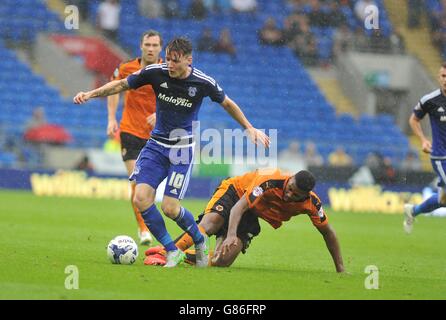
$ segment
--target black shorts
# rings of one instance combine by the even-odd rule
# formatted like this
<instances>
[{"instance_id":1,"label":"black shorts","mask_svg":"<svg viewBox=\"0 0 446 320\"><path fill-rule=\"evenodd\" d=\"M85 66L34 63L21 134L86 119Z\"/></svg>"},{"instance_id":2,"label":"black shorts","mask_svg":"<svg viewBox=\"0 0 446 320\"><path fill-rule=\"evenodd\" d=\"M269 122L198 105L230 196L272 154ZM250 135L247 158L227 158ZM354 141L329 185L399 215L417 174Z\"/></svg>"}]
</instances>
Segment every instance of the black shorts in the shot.
<instances>
[{"instance_id":1,"label":"black shorts","mask_svg":"<svg viewBox=\"0 0 446 320\"><path fill-rule=\"evenodd\" d=\"M215 212L224 218L224 223L221 229L217 232L216 237L225 237L227 236L230 213L231 209L240 199L233 185L230 185L224 193L224 194L217 199L213 198L214 202L210 210L211 212ZM258 216L249 210L243 214L237 230L237 235L241 240L243 244L242 253L245 253L250 244L252 239L260 233L261 229ZM198 218L198 222L200 222L205 213L202 213Z\"/></svg>"},{"instance_id":2,"label":"black shorts","mask_svg":"<svg viewBox=\"0 0 446 320\"><path fill-rule=\"evenodd\" d=\"M146 139L143 139L133 135L125 132L121 132L120 134L121 144L121 153L123 161L132 160L136 160L141 150L145 145L147 141Z\"/></svg>"}]
</instances>

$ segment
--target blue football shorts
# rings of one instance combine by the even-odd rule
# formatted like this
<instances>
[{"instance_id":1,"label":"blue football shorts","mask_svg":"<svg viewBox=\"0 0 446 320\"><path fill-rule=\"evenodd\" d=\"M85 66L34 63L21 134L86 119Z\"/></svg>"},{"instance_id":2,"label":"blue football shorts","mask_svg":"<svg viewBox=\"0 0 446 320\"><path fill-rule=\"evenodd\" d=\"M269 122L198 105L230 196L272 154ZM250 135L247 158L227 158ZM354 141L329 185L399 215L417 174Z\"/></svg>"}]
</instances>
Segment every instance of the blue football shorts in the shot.
<instances>
[{"instance_id":1,"label":"blue football shorts","mask_svg":"<svg viewBox=\"0 0 446 320\"><path fill-rule=\"evenodd\" d=\"M149 185L156 190L160 183L167 177L167 181L164 195L179 199L183 199L187 190L193 166L193 160L194 144L187 146L170 147L159 143L150 138L137 158L134 170L128 180L134 181L138 184L144 183Z\"/></svg>"},{"instance_id":2,"label":"blue football shorts","mask_svg":"<svg viewBox=\"0 0 446 320\"><path fill-rule=\"evenodd\" d=\"M437 186L440 187L444 189L446 188L446 160L441 160L431 159L431 163L434 170L436 172L439 179Z\"/></svg>"}]
</instances>

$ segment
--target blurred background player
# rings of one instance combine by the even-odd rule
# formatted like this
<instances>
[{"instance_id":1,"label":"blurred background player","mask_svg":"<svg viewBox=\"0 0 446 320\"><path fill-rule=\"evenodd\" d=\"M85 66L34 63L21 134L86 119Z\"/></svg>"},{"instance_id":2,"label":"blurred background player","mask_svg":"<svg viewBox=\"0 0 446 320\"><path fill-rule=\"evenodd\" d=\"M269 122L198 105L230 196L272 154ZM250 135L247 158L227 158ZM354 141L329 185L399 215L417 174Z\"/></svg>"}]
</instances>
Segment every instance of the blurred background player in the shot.
<instances>
[{"instance_id":1,"label":"blurred background player","mask_svg":"<svg viewBox=\"0 0 446 320\"><path fill-rule=\"evenodd\" d=\"M408 233L412 233L414 219L418 214L429 213L440 207L446 207L446 122L446 62L440 67L438 78L440 88L423 97L415 107L409 121L410 126L417 137L421 140L423 152L430 154L432 167L437 174L439 179L438 185L439 189L438 193L435 193L419 205L407 204L404 207L404 230ZM432 136L432 142L425 136L420 122L427 113L430 120Z\"/></svg>"},{"instance_id":2,"label":"blurred background player","mask_svg":"<svg viewBox=\"0 0 446 320\"><path fill-rule=\"evenodd\" d=\"M119 127L117 122L116 115L119 103L119 93L109 96L107 101L108 115L108 121L107 134L109 138L113 138L120 128L121 154L129 177L133 171L137 157L149 138L156 121L156 97L151 85L146 85L137 89L126 92L124 99L122 118ZM149 30L142 35L140 43L141 57L129 61L121 64L115 71L112 80L119 80L124 79L131 74L149 65L161 62L160 55L162 48L162 37L156 30ZM140 240L140 244L145 244L149 245L152 241L151 235L139 211L133 202L135 191L135 183L131 181L131 200L134 213L139 227L138 234Z\"/></svg>"},{"instance_id":3,"label":"blurred background player","mask_svg":"<svg viewBox=\"0 0 446 320\"><path fill-rule=\"evenodd\" d=\"M209 236L216 235L217 241L215 251L210 265L222 267L229 267L241 252L245 253L252 239L260 233L259 217L266 221L275 229L279 228L284 221L289 221L294 215L307 214L314 225L322 235L334 262L337 272L344 272L344 266L339 244L335 231L330 225L319 198L313 191L315 184L315 178L309 171L303 170L294 175L288 175L277 169L259 169L244 175L224 180L215 191L204 212L200 217L199 228ZM163 264L163 259L158 248L150 248L146 253L145 264ZM176 242L177 247L185 251L193 244L189 235L183 234Z\"/></svg>"},{"instance_id":4,"label":"blurred background player","mask_svg":"<svg viewBox=\"0 0 446 320\"><path fill-rule=\"evenodd\" d=\"M102 32L104 36L113 41L117 41L118 37L118 32L120 24L121 7L118 0L106 0L101 3L98 8L97 17L97 25L98 29Z\"/></svg>"},{"instance_id":5,"label":"blurred background player","mask_svg":"<svg viewBox=\"0 0 446 320\"><path fill-rule=\"evenodd\" d=\"M262 132L254 128L245 116L237 104L231 100L213 78L192 67L192 45L190 41L184 38L176 38L168 44L166 51L166 63L148 66L124 79L113 81L97 89L86 92L79 92L73 99L76 104L85 103L91 98L111 95L130 89L136 89L145 85L151 84L158 100L156 110L157 118L156 125L149 140L142 150L136 162L135 167L130 179L136 181L134 202L155 238L167 249L167 260L166 267L173 267L182 262L186 255L175 246L167 230L163 219L154 202L156 190L161 181L167 177L168 182L162 203L162 211L192 237L197 255L197 267L205 267L208 263L206 237L200 232L192 214L180 205L180 201L184 196L188 186L192 166L194 142L192 132L192 121L197 119L198 112L204 97L209 96L213 102L220 103L225 110L245 129L252 142L269 146L269 138Z\"/></svg>"}]
</instances>

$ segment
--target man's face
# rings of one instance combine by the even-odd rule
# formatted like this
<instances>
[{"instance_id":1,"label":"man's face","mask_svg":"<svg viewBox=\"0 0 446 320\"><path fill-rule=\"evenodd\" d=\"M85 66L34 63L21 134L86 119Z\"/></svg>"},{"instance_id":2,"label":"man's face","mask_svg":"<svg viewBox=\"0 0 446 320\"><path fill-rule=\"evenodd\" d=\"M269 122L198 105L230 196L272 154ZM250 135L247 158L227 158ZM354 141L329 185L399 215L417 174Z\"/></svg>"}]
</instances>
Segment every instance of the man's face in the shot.
<instances>
[{"instance_id":1,"label":"man's face","mask_svg":"<svg viewBox=\"0 0 446 320\"><path fill-rule=\"evenodd\" d=\"M446 94L446 68L442 67L440 70L439 75L439 81L441 88L444 94L445 92Z\"/></svg>"},{"instance_id":2,"label":"man's face","mask_svg":"<svg viewBox=\"0 0 446 320\"><path fill-rule=\"evenodd\" d=\"M184 55L174 51L167 51L166 49L166 61L168 69L169 75L170 77L175 78L184 78L188 70L189 65L192 63L192 57L189 55Z\"/></svg>"},{"instance_id":3,"label":"man's face","mask_svg":"<svg viewBox=\"0 0 446 320\"><path fill-rule=\"evenodd\" d=\"M283 199L286 202L300 202L304 201L310 197L309 193L304 191L300 190L296 185L295 177L293 176L289 181L285 188Z\"/></svg>"},{"instance_id":4,"label":"man's face","mask_svg":"<svg viewBox=\"0 0 446 320\"><path fill-rule=\"evenodd\" d=\"M145 36L141 44L141 48L142 58L148 65L158 63L160 53L162 48L161 47L161 41L159 36Z\"/></svg>"}]
</instances>

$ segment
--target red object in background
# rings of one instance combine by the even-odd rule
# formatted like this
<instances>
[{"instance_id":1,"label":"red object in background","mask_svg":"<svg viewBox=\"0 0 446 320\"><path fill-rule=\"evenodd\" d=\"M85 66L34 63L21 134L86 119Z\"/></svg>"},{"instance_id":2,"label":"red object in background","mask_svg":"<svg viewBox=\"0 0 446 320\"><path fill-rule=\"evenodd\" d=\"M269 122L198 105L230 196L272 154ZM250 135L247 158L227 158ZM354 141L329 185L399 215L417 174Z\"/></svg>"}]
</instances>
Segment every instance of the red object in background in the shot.
<instances>
[{"instance_id":1,"label":"red object in background","mask_svg":"<svg viewBox=\"0 0 446 320\"><path fill-rule=\"evenodd\" d=\"M93 72L97 73L97 77L96 81L98 85L102 85L104 82L108 82L114 71L125 58L119 54L104 41L101 38L93 37L66 35L52 35L51 37L56 44L63 47L66 52L73 55L82 56L85 61L85 67Z\"/></svg>"},{"instance_id":2,"label":"red object in background","mask_svg":"<svg viewBox=\"0 0 446 320\"><path fill-rule=\"evenodd\" d=\"M24 139L31 142L42 143L59 144L63 144L68 143L72 141L72 137L69 132L65 131L67 130L61 126L52 124L46 124L41 126L40 126L27 130L24 135Z\"/></svg>"}]
</instances>

